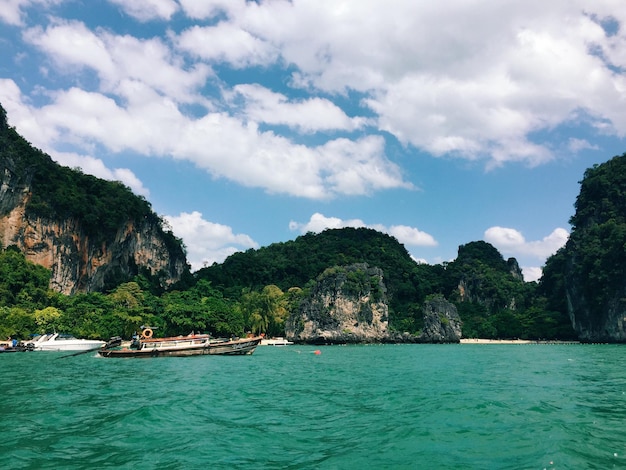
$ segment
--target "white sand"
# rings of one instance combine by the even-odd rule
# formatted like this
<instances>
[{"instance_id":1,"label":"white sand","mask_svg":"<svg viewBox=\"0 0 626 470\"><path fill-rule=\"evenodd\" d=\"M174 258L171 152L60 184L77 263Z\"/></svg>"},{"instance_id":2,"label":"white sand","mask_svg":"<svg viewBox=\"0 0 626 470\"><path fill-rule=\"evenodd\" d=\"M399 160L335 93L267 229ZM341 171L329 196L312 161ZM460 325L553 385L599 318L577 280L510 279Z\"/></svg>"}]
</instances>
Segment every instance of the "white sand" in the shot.
<instances>
[{"instance_id":1,"label":"white sand","mask_svg":"<svg viewBox=\"0 0 626 470\"><path fill-rule=\"evenodd\" d=\"M469 338L462 338L460 341L461 344L574 344L579 342L573 341L552 341L530 340L497 340L491 339Z\"/></svg>"}]
</instances>

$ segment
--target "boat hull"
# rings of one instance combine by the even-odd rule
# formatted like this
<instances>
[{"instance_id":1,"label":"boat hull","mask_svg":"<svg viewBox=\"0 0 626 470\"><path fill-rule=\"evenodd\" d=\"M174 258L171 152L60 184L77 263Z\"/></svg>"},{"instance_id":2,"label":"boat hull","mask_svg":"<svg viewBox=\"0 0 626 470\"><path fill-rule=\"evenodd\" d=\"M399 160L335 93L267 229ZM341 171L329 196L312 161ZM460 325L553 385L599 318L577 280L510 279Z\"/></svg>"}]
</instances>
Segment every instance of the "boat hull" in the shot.
<instances>
[{"instance_id":1,"label":"boat hull","mask_svg":"<svg viewBox=\"0 0 626 470\"><path fill-rule=\"evenodd\" d=\"M203 355L248 355L252 354L258 345L261 339L260 337L226 341L207 341L195 343L193 341L179 340L180 341L172 340L159 342L158 340L153 340L142 345L140 349L120 348L99 350L98 355L109 358L113 357L126 358L133 357L137 358L142 357L146 358L153 357L181 357Z\"/></svg>"},{"instance_id":2,"label":"boat hull","mask_svg":"<svg viewBox=\"0 0 626 470\"><path fill-rule=\"evenodd\" d=\"M41 335L38 338L28 342L25 346L32 347L34 351L85 351L94 350L105 346L106 342L98 340L80 339L71 336L54 333L55 334Z\"/></svg>"},{"instance_id":3,"label":"boat hull","mask_svg":"<svg viewBox=\"0 0 626 470\"><path fill-rule=\"evenodd\" d=\"M98 349L106 344L105 342L73 343L75 344L58 344L60 343L45 344L38 346L33 349L36 351L85 351Z\"/></svg>"},{"instance_id":4,"label":"boat hull","mask_svg":"<svg viewBox=\"0 0 626 470\"><path fill-rule=\"evenodd\" d=\"M277 337L275 338L265 338L261 341L260 345L265 346L282 346L293 345L294 343L282 337Z\"/></svg>"}]
</instances>

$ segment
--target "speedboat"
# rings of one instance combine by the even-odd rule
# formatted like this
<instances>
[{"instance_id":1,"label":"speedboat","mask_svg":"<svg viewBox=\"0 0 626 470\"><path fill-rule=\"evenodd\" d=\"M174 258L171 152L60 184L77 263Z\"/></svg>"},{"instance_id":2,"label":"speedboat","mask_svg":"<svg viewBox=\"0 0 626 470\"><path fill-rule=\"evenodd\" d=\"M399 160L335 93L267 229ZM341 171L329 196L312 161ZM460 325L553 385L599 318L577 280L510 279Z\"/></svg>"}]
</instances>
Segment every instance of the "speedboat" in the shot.
<instances>
[{"instance_id":1,"label":"speedboat","mask_svg":"<svg viewBox=\"0 0 626 470\"><path fill-rule=\"evenodd\" d=\"M27 342L27 347L32 344L33 350L38 351L83 351L99 349L107 343L105 341L97 340L79 339L71 335L65 334L54 333L35 336L32 340Z\"/></svg>"},{"instance_id":2,"label":"speedboat","mask_svg":"<svg viewBox=\"0 0 626 470\"><path fill-rule=\"evenodd\" d=\"M289 341L285 338L281 337L274 337L272 338L266 338L262 339L260 345L273 346L283 346L295 344L293 342Z\"/></svg>"}]
</instances>

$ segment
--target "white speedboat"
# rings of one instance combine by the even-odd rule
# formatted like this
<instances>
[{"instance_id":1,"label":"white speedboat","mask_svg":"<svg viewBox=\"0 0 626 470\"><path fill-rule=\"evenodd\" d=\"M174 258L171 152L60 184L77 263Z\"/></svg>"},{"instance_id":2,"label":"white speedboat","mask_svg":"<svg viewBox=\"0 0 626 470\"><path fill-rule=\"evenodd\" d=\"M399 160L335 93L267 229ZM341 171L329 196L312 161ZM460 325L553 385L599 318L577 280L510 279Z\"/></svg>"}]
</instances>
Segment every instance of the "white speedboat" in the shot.
<instances>
[{"instance_id":1,"label":"white speedboat","mask_svg":"<svg viewBox=\"0 0 626 470\"><path fill-rule=\"evenodd\" d=\"M100 348L107 343L103 341L97 340L79 339L71 335L54 333L50 334L36 336L30 341L26 342L26 346L32 344L35 351L79 351L94 350Z\"/></svg>"},{"instance_id":2,"label":"white speedboat","mask_svg":"<svg viewBox=\"0 0 626 470\"><path fill-rule=\"evenodd\" d=\"M261 340L260 345L271 346L282 346L291 345L294 343L290 341L289 342L286 338L280 337L275 337L271 338L265 338Z\"/></svg>"}]
</instances>

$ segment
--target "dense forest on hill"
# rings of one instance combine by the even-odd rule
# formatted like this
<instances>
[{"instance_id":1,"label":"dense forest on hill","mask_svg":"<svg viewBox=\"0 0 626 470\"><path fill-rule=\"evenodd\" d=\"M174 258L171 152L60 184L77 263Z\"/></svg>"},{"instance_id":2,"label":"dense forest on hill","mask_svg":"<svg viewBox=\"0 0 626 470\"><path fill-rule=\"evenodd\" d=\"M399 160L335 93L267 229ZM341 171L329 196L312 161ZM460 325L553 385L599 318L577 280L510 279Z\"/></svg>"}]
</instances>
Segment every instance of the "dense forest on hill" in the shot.
<instances>
[{"instance_id":1,"label":"dense forest on hill","mask_svg":"<svg viewBox=\"0 0 626 470\"><path fill-rule=\"evenodd\" d=\"M97 241L109 239L128 220L136 222L146 218L150 219L163 229L163 221L153 212L150 204L145 198L136 195L126 186L119 182L107 181L55 163L48 155L35 148L7 124L6 111L0 105L0 156L3 166L10 169L17 185L30 186L32 195L26 206L26 215L51 220L75 219L79 221L85 235ZM168 230L163 230L164 241L173 247L180 246L182 242Z\"/></svg>"},{"instance_id":2,"label":"dense forest on hill","mask_svg":"<svg viewBox=\"0 0 626 470\"><path fill-rule=\"evenodd\" d=\"M577 334L586 341L611 341L626 342L626 315L626 224L626 153L586 170L575 205L575 213L570 220L572 228L570 236L565 246L547 260L540 286L540 292L547 300L549 307L563 311L569 309L576 319Z\"/></svg>"},{"instance_id":3,"label":"dense forest on hill","mask_svg":"<svg viewBox=\"0 0 626 470\"><path fill-rule=\"evenodd\" d=\"M514 259L505 260L495 248L486 242L476 241L460 246L456 260L438 265L419 264L410 257L404 246L391 236L366 228L347 228L307 234L286 242L234 254L221 263L185 275L180 283L165 291L144 274L100 292L67 296L48 290L49 273L39 266L32 265L15 246L0 247L0 336L23 336L52 329L89 337L128 336L143 324L154 326L163 334L182 334L193 330L222 335L252 331L281 336L285 319L294 312L326 269L360 263L382 269L389 303L389 327L395 331L418 335L423 325L423 302L433 296L443 296L455 304L462 319L464 337L551 339L571 339L575 336L568 314L567 298L583 289L589 310L602 317L606 303L613 305L612 293L623 284L626 253L626 155L586 171L572 224L574 229L568 245L548 260L540 283L525 283ZM29 216L47 219L76 218L89 238L106 238L128 220L155 219L156 224L163 224L146 199L136 196L120 182L108 182L56 164L46 154L34 148L6 123L6 113L0 106L0 158L11 173L12 182L33 190L26 209ZM174 249L183 250L182 241L164 229L165 239ZM0 207L5 211L9 201L0 199Z\"/></svg>"},{"instance_id":4,"label":"dense forest on hill","mask_svg":"<svg viewBox=\"0 0 626 470\"><path fill-rule=\"evenodd\" d=\"M391 307L394 311L402 311L408 303L422 303L426 295L442 292L439 277L431 278L436 269L419 264L412 260L404 246L391 236L369 229L344 228L336 230L327 230L319 234L308 233L292 241L273 244L267 247L233 254L222 263L204 268L195 273L195 278L207 280L222 290L230 297L237 298L244 288L259 289L268 284L274 284L283 290L293 287L305 287L326 269L333 266L343 266L355 263L364 263L384 269Z\"/></svg>"},{"instance_id":5,"label":"dense forest on hill","mask_svg":"<svg viewBox=\"0 0 626 470\"><path fill-rule=\"evenodd\" d=\"M271 282L283 290L295 287L307 288L327 267L363 263L383 269L388 294L391 327L397 331L419 332L422 326L422 304L427 297L439 294L444 296L455 303L464 322L463 335L493 338L549 338L572 339L572 331L566 311L547 310L547 300L538 294L536 283L527 283L523 281L515 260L505 260L493 246L483 241L473 242L461 246L456 260L440 265L417 264L401 244L391 236L367 228L346 228L325 231L319 234L307 234L292 241L274 244L264 248L234 254L223 263L201 269L195 274L196 278L208 281L230 298L237 299L239 294L247 289L258 289ZM459 285L464 291L463 296L459 291Z\"/></svg>"},{"instance_id":6,"label":"dense forest on hill","mask_svg":"<svg viewBox=\"0 0 626 470\"><path fill-rule=\"evenodd\" d=\"M461 246L456 261L436 266L414 263L403 246L392 237L370 229L345 228L300 236L296 240L232 255L223 263L204 268L169 292L160 293L153 290L147 278L141 276L106 293L93 293L68 296L46 290L46 271L26 261L20 251L11 246L0 253L0 335L22 336L51 329L61 330L87 337L107 337L120 334L129 336L142 325L148 324L167 335L186 334L193 330L210 332L215 335L242 334L247 331L264 332L270 335L283 335L286 317L295 310L318 278L330 267L362 262L383 269L389 302L389 321L391 330L418 335L423 325L422 303L432 295L443 295L456 304L463 323L464 337L551 339L573 339L573 333L567 315L547 309L547 300L537 293L537 283L525 283L492 245L481 241Z\"/></svg>"}]
</instances>

